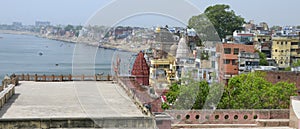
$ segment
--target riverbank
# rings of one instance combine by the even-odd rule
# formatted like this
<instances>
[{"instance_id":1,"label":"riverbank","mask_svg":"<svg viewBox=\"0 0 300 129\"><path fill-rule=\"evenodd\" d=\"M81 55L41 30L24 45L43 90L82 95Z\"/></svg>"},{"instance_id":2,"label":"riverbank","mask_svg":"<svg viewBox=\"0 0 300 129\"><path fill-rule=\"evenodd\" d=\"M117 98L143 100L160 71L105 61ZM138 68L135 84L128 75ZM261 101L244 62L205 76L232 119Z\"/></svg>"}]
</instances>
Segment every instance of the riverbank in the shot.
<instances>
[{"instance_id":1,"label":"riverbank","mask_svg":"<svg viewBox=\"0 0 300 129\"><path fill-rule=\"evenodd\" d=\"M25 31L21 31L5 30L0 30L0 33L6 34L25 35L30 35L42 38L46 38L50 40L54 40L71 43L81 43L86 44L92 46L115 50L124 51L130 52L137 53L142 50L148 49L150 46L150 44L144 43L136 43L138 42L132 43L126 43L126 42L121 40L109 42L107 43L100 43L95 40L83 37L68 37L62 36L46 35L42 35L37 33Z\"/></svg>"}]
</instances>

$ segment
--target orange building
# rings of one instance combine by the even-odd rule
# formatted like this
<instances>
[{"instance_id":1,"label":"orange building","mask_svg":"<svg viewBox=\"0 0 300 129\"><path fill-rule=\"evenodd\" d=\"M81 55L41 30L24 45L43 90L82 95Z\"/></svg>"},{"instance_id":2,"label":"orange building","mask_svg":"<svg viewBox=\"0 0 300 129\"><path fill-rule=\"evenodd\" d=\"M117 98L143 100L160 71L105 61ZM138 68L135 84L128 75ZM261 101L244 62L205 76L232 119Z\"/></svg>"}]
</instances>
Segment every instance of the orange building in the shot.
<instances>
[{"instance_id":1,"label":"orange building","mask_svg":"<svg viewBox=\"0 0 300 129\"><path fill-rule=\"evenodd\" d=\"M218 60L218 69L219 81L226 84L227 86L228 81L230 78L235 76L238 75L239 71L238 64L238 57L240 52L247 52L254 53L255 51L255 47L254 45L250 45L231 43L221 43L216 45L216 51L218 55L217 62Z\"/></svg>"}]
</instances>

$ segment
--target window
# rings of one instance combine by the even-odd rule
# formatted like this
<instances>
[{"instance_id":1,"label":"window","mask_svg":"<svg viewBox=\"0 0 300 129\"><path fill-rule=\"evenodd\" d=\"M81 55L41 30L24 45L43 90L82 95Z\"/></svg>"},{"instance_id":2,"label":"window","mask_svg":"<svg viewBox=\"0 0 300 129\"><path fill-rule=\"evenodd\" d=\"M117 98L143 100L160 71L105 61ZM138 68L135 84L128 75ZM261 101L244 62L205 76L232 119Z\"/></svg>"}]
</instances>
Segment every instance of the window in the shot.
<instances>
[{"instance_id":1,"label":"window","mask_svg":"<svg viewBox=\"0 0 300 129\"><path fill-rule=\"evenodd\" d=\"M261 42L261 39L258 39L258 42Z\"/></svg>"},{"instance_id":2,"label":"window","mask_svg":"<svg viewBox=\"0 0 300 129\"><path fill-rule=\"evenodd\" d=\"M298 42L292 42L291 45L298 45Z\"/></svg>"},{"instance_id":3,"label":"window","mask_svg":"<svg viewBox=\"0 0 300 129\"><path fill-rule=\"evenodd\" d=\"M275 49L275 52L277 52L277 49Z\"/></svg>"},{"instance_id":4,"label":"window","mask_svg":"<svg viewBox=\"0 0 300 129\"><path fill-rule=\"evenodd\" d=\"M214 68L215 68L215 61L212 61L211 63L211 67Z\"/></svg>"},{"instance_id":5,"label":"window","mask_svg":"<svg viewBox=\"0 0 300 129\"><path fill-rule=\"evenodd\" d=\"M224 59L223 62L223 64L230 64L230 60L228 59Z\"/></svg>"},{"instance_id":6,"label":"window","mask_svg":"<svg viewBox=\"0 0 300 129\"><path fill-rule=\"evenodd\" d=\"M283 42L281 42L281 45L283 45Z\"/></svg>"},{"instance_id":7,"label":"window","mask_svg":"<svg viewBox=\"0 0 300 129\"><path fill-rule=\"evenodd\" d=\"M287 42L284 43L287 45Z\"/></svg>"},{"instance_id":8,"label":"window","mask_svg":"<svg viewBox=\"0 0 300 129\"><path fill-rule=\"evenodd\" d=\"M231 54L231 48L224 48L224 53L227 54Z\"/></svg>"},{"instance_id":9,"label":"window","mask_svg":"<svg viewBox=\"0 0 300 129\"><path fill-rule=\"evenodd\" d=\"M237 61L236 63L236 60L232 60L232 65L236 65Z\"/></svg>"},{"instance_id":10,"label":"window","mask_svg":"<svg viewBox=\"0 0 300 129\"><path fill-rule=\"evenodd\" d=\"M267 41L265 40L267 39L263 39L263 42Z\"/></svg>"},{"instance_id":11,"label":"window","mask_svg":"<svg viewBox=\"0 0 300 129\"><path fill-rule=\"evenodd\" d=\"M234 48L234 55L238 55L239 53L239 48Z\"/></svg>"},{"instance_id":12,"label":"window","mask_svg":"<svg viewBox=\"0 0 300 129\"><path fill-rule=\"evenodd\" d=\"M211 52L211 56L214 57L216 54L216 52Z\"/></svg>"}]
</instances>

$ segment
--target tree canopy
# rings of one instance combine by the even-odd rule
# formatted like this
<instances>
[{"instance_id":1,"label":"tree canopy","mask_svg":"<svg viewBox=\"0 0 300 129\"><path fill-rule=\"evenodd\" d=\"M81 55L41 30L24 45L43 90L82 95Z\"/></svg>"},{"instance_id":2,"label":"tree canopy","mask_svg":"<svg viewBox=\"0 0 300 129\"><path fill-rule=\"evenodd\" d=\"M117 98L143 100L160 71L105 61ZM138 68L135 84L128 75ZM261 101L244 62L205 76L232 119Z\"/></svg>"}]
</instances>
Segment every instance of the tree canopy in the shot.
<instances>
[{"instance_id":1,"label":"tree canopy","mask_svg":"<svg viewBox=\"0 0 300 129\"><path fill-rule=\"evenodd\" d=\"M220 103L219 102L218 108L225 109L283 109L289 107L290 96L296 95L296 88L295 84L291 83L284 82L280 82L273 84L269 82L264 79L265 74L262 72L252 72L254 73L242 74L234 77L229 80L228 86L225 87L225 90Z\"/></svg>"},{"instance_id":2,"label":"tree canopy","mask_svg":"<svg viewBox=\"0 0 300 129\"><path fill-rule=\"evenodd\" d=\"M214 32L216 31L218 34L220 38L225 38L227 34L228 35L232 35L232 33L236 30L242 29L241 28L243 23L245 23L244 18L240 17L242 16L237 16L233 10L230 10L230 5L218 4L213 6L209 6L204 12L204 13L197 16L193 16L193 17L189 19L189 27L194 28L197 30L198 34L203 35L202 39L204 38L208 40L215 39L216 39L215 36Z\"/></svg>"},{"instance_id":3,"label":"tree canopy","mask_svg":"<svg viewBox=\"0 0 300 129\"><path fill-rule=\"evenodd\" d=\"M202 109L203 106L205 102L207 95L209 91L209 87L207 82L203 81L199 82L196 82L190 83L187 85L183 85L173 84L170 88L169 92L166 94L168 103L174 106L171 107L178 109Z\"/></svg>"},{"instance_id":4,"label":"tree canopy","mask_svg":"<svg viewBox=\"0 0 300 129\"><path fill-rule=\"evenodd\" d=\"M241 74L230 79L228 85L224 86L217 83L208 84L207 82L203 81L198 82L194 80L187 85L183 84L182 85L174 84L170 87L169 92L166 94L167 98L167 103L164 103L162 107L165 109L171 107L175 109L209 109L213 107L217 107L219 109L284 109L289 108L290 96L296 96L296 88L295 84L286 82L280 82L273 84L264 79L265 73L261 72L254 72L246 74Z\"/></svg>"},{"instance_id":5,"label":"tree canopy","mask_svg":"<svg viewBox=\"0 0 300 129\"><path fill-rule=\"evenodd\" d=\"M259 54L260 59L259 64L259 65L263 66L267 66L268 64L266 57L266 54L262 52L258 52Z\"/></svg>"}]
</instances>

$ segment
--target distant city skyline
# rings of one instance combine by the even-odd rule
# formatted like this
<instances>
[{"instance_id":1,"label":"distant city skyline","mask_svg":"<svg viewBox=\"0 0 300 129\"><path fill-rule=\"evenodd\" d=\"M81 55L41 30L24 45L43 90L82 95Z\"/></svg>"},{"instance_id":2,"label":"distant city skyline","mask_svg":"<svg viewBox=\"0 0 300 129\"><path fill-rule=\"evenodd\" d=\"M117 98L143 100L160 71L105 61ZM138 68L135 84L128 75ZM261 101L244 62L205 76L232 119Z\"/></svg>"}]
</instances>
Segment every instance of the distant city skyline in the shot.
<instances>
[{"instance_id":1,"label":"distant city skyline","mask_svg":"<svg viewBox=\"0 0 300 129\"><path fill-rule=\"evenodd\" d=\"M42 1L38 0L27 0L25 1L11 0L9 1L2 1L0 7L0 24L12 24L12 22L21 22L25 25L34 25L36 21L49 21L53 25L63 24L84 25L96 12L110 3L115 1L111 0L89 0L85 1L73 0L65 0L61 1L57 0L46 0ZM230 5L232 10L234 10L237 15L241 15L245 20L246 22L250 20L254 20L257 24L261 22L265 22L269 24L269 26L278 25L282 26L289 25L300 25L300 17L297 17L295 14L300 11L300 8L296 7L300 4L300 0L289 0L288 2L269 0L263 0L265 1L257 0L246 1L226 0L213 0L209 1L205 0L186 0L194 5L202 12L209 6L217 4L226 4ZM182 23L175 21L171 19L167 20L165 18L154 16L155 18L148 16L140 16L135 19L128 20L120 23L127 25L148 26L159 25L164 25L170 23L174 25L182 25ZM173 6L170 0L170 5L157 5L162 7L167 6ZM122 11L122 7L116 7L116 11ZM182 8L174 6L174 8L178 8L179 13ZM129 6L133 3L128 3L129 4L124 6ZM183 21L186 23L188 21Z\"/></svg>"}]
</instances>

